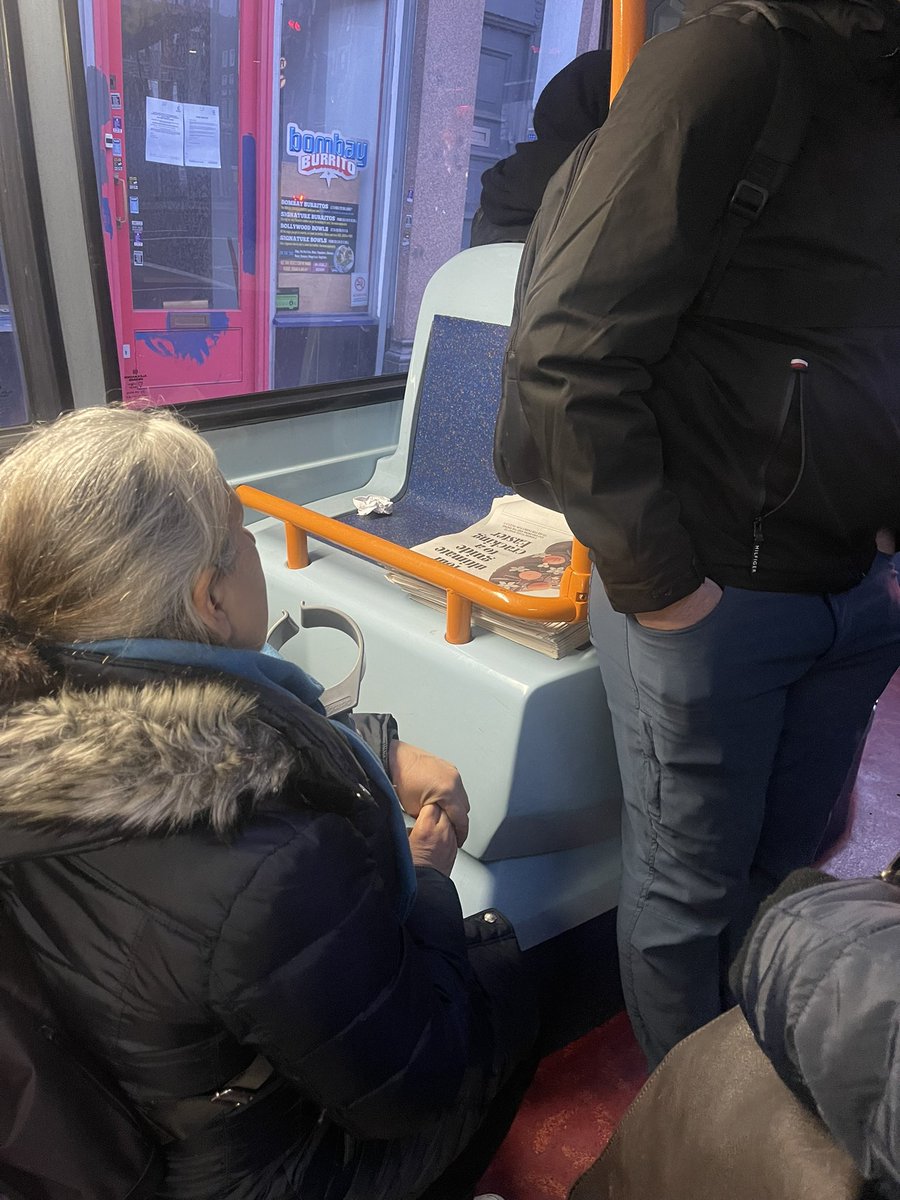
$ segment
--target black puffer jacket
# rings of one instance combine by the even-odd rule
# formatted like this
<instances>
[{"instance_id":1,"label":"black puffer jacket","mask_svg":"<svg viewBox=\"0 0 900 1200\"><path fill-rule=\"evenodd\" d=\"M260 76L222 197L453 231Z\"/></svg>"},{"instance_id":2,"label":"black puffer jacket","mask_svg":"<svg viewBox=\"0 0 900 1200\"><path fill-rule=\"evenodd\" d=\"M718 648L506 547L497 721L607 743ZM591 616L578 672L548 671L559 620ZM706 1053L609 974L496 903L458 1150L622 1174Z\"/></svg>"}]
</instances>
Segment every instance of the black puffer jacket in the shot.
<instances>
[{"instance_id":1,"label":"black puffer jacket","mask_svg":"<svg viewBox=\"0 0 900 1200\"><path fill-rule=\"evenodd\" d=\"M839 881L815 871L803 871L792 874L761 909L730 976L734 992L759 1043L784 1081L815 1109L865 1177L881 1185L870 1193L900 1200L900 992L898 970L900 943L900 886L879 878Z\"/></svg>"},{"instance_id":2,"label":"black puffer jacket","mask_svg":"<svg viewBox=\"0 0 900 1200\"><path fill-rule=\"evenodd\" d=\"M451 881L432 869L419 869L417 898L405 923L398 919L396 852L385 814L343 737L323 718L292 698L210 671L150 664L110 666L97 656L57 653L40 697L13 702L24 659L30 672L34 653L5 639L0 642L0 815L4 868L0 875L0 898L29 941L38 966L70 1025L146 1112L163 1119L172 1100L215 1092L262 1052L276 1070L272 1080L247 1109L214 1108L209 1128L169 1146L166 1197L182 1200L274 1200L298 1196L344 1195L332 1178L345 1138L398 1139L436 1127L457 1102L465 1072L487 1072L505 1035L470 966L458 900ZM513 970L506 1006L528 1008L528 990Z\"/></svg>"},{"instance_id":3,"label":"black puffer jacket","mask_svg":"<svg viewBox=\"0 0 900 1200\"><path fill-rule=\"evenodd\" d=\"M900 9L894 0L798 0L771 5L799 27L797 35L781 35L753 10L708 13L650 41L639 54L601 130L585 144L583 165L559 213L566 167L550 183L528 247L538 254L517 310L506 374L506 402L520 404L544 460L547 478L574 532L591 549L613 605L623 613L658 609L696 590L706 574L722 585L788 591L842 590L858 582L873 560L876 529L900 526L900 261L900 126L896 94ZM803 147L777 194L739 243L711 309L700 316L691 308L709 272L728 200L760 135L774 96L782 36L794 37L813 111ZM805 376L789 367L795 356L809 362Z\"/></svg>"}]
</instances>

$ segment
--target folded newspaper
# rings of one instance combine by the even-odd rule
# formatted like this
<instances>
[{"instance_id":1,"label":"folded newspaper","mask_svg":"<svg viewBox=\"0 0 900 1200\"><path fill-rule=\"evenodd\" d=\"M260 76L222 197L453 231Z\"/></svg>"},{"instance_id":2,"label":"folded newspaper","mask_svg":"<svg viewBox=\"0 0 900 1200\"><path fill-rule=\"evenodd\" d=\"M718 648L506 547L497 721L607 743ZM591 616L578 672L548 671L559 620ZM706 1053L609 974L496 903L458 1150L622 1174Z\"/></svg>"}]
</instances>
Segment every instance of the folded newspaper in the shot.
<instances>
[{"instance_id":1,"label":"folded newspaper","mask_svg":"<svg viewBox=\"0 0 900 1200\"><path fill-rule=\"evenodd\" d=\"M558 596L561 578L571 559L572 534L561 515L515 496L505 496L495 499L487 516L459 533L445 535L411 548L437 561L454 566L513 592L552 597ZM557 659L585 646L589 640L587 622L537 621L518 618L485 609L473 604L473 623ZM445 592L440 588L401 572L389 571L386 578L406 590L413 598L436 608L445 607Z\"/></svg>"}]
</instances>

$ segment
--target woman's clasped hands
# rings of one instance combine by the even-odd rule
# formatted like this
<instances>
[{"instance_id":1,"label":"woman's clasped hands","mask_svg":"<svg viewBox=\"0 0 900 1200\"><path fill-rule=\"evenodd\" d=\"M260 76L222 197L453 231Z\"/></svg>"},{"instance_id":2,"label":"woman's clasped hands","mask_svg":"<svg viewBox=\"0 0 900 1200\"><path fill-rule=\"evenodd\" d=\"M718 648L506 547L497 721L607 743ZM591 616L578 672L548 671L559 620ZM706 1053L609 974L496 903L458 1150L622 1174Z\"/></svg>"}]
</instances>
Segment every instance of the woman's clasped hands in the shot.
<instances>
[{"instance_id":1,"label":"woman's clasped hands","mask_svg":"<svg viewBox=\"0 0 900 1200\"><path fill-rule=\"evenodd\" d=\"M449 762L397 739L391 744L389 761L391 778L404 811L416 820L409 834L411 854L415 865L432 867L449 876L458 848L465 842L469 825L469 801L458 770Z\"/></svg>"}]
</instances>

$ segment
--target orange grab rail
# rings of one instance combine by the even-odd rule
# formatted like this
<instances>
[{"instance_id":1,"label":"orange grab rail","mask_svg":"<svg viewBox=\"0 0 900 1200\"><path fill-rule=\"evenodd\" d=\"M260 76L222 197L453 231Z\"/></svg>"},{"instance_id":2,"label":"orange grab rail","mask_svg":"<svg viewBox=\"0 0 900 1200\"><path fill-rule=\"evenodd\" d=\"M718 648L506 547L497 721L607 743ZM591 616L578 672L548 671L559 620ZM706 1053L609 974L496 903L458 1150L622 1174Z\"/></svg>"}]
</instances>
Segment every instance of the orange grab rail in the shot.
<instances>
[{"instance_id":1,"label":"orange grab rail","mask_svg":"<svg viewBox=\"0 0 900 1200\"><path fill-rule=\"evenodd\" d=\"M572 563L563 574L559 597L539 597L513 593L454 567L440 563L415 551L404 548L376 535L348 526L339 521L247 485L236 488L238 497L246 507L282 521L285 527L288 568L301 569L309 565L308 533L443 589L447 596L447 617L446 640L453 644L463 644L471 640L472 602L490 610L529 620L575 622L586 618L591 564L586 550L578 541L573 542Z\"/></svg>"}]
</instances>

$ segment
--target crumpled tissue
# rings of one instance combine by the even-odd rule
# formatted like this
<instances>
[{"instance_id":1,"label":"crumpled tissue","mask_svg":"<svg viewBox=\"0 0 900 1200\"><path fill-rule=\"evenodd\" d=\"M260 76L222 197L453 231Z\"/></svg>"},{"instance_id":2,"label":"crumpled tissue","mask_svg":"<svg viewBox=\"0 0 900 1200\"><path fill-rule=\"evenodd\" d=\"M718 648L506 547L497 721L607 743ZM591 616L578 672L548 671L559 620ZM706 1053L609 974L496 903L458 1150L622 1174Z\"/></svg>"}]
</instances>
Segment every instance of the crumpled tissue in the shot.
<instances>
[{"instance_id":1,"label":"crumpled tissue","mask_svg":"<svg viewBox=\"0 0 900 1200\"><path fill-rule=\"evenodd\" d=\"M386 515L391 513L393 509L393 502L388 497L375 495L364 495L353 498L353 502L359 515Z\"/></svg>"}]
</instances>

